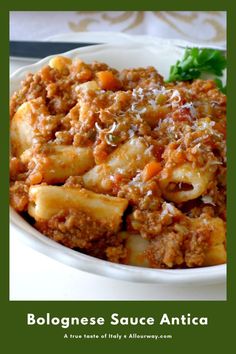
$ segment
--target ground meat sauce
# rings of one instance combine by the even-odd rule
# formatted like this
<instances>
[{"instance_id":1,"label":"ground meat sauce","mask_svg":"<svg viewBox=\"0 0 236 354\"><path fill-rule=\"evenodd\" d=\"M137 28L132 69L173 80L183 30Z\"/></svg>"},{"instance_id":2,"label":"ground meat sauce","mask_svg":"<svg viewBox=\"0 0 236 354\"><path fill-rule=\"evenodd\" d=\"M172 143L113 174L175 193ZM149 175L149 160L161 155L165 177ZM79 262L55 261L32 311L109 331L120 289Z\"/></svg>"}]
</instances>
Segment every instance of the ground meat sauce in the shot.
<instances>
[{"instance_id":1,"label":"ground meat sauce","mask_svg":"<svg viewBox=\"0 0 236 354\"><path fill-rule=\"evenodd\" d=\"M108 181L106 194L128 200L128 206L124 212L118 230L111 224L96 220L86 212L72 208L64 209L45 220L36 220L34 226L45 235L66 246L90 255L118 263L135 264L130 261L130 250L127 245L130 235L147 241L143 254L146 266L157 268L176 268L195 267L225 263L226 179L226 96L219 91L212 80L196 80L189 82L165 83L162 76L153 67L129 69L118 71L105 64L96 62L87 64L79 60L58 57L36 73L28 75L21 85L20 89L12 95L10 102L10 111L12 122L27 101L31 105L32 115L30 122L32 129L32 137L29 147L12 142L12 157L10 163L11 184L10 189L11 203L14 209L23 215L28 211L30 185L47 185L43 177L43 170L50 167L51 160L46 157L55 146L82 148L91 148L95 166L105 164L116 149L135 138L140 138L145 144L147 152L153 159L143 167L128 174L121 168L117 168ZM63 188L86 188L82 174L69 176L59 185ZM181 181L179 168L184 166L187 176L196 171L193 187L188 176ZM206 184L196 197L187 198L199 186L198 177ZM144 157L136 155L137 161Z\"/></svg>"}]
</instances>

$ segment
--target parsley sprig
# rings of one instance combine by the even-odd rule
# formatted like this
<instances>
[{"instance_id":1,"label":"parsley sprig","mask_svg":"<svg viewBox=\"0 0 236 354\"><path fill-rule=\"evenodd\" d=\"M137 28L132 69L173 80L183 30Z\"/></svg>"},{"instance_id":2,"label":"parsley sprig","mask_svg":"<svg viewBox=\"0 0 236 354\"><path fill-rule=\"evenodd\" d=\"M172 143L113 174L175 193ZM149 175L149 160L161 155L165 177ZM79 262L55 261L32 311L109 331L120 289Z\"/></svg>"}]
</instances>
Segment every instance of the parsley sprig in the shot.
<instances>
[{"instance_id":1,"label":"parsley sprig","mask_svg":"<svg viewBox=\"0 0 236 354\"><path fill-rule=\"evenodd\" d=\"M177 81L186 81L196 79L200 77L204 73L212 74L216 76L215 80L217 85L222 92L225 92L226 88L223 86L222 82L219 77L223 76L223 71L226 67L226 59L221 50L206 48L201 49L199 48L187 48L182 59L177 61L176 64L171 66L170 71L168 82Z\"/></svg>"}]
</instances>

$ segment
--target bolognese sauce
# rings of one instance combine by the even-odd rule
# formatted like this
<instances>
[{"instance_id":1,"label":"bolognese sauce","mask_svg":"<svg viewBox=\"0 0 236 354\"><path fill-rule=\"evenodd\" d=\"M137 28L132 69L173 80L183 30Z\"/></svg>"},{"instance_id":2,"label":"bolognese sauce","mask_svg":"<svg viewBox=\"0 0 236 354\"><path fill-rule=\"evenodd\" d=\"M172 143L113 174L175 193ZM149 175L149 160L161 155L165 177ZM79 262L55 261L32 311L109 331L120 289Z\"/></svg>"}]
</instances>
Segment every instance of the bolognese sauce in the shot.
<instances>
[{"instance_id":1,"label":"bolognese sauce","mask_svg":"<svg viewBox=\"0 0 236 354\"><path fill-rule=\"evenodd\" d=\"M10 194L12 207L24 217L31 216L31 223L45 235L66 246L99 258L118 263L158 268L181 268L213 265L226 263L226 96L220 92L212 80L196 80L185 82L167 83L154 67L127 69L119 71L103 63L88 64L78 59L71 60L65 57L56 57L35 74L29 74L21 84L21 88L12 95L10 102L11 124L11 152L10 170L11 180ZM52 202L45 186L53 186L55 193ZM105 213L98 217L101 204L104 209L108 208L110 217ZM93 204L86 205L91 192ZM77 197L73 201L73 190L78 190ZM38 213L39 208L44 208L42 214ZM58 197L62 189L64 197Z\"/></svg>"}]
</instances>

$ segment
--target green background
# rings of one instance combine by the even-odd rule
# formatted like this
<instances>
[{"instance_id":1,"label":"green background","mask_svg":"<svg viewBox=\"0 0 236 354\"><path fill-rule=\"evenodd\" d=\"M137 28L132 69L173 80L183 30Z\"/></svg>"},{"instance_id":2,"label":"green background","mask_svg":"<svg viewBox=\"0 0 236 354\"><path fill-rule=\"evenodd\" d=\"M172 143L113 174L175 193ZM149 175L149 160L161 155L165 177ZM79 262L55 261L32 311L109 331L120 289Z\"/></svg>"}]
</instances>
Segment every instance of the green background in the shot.
<instances>
[{"instance_id":1,"label":"green background","mask_svg":"<svg viewBox=\"0 0 236 354\"><path fill-rule=\"evenodd\" d=\"M1 147L0 159L1 173L0 195L1 211L0 231L1 253L0 259L1 283L0 293L1 299L1 346L4 353L88 353L124 353L131 352L142 353L152 351L163 353L231 353L234 346L234 334L235 266L235 212L234 208L235 184L235 167L233 163L233 154L236 144L236 120L234 119L235 109L233 96L236 91L235 86L235 22L233 5L228 1L197 1L194 6L190 1L167 2L149 1L124 1L114 2L101 0L95 3L78 1L55 2L41 1L36 3L20 0L22 1L10 1L0 4L1 62L1 93L0 97L1 119L0 137ZM9 35L8 25L9 11L16 10L26 11L61 10L172 10L179 11L196 10L200 11L215 10L227 10L228 18L228 80L227 84L228 100L228 191L228 252L229 256L227 288L228 292L227 301L173 301L169 302L161 301L137 301L81 302L71 301L39 302L9 301L9 242L8 233L9 229L8 210L8 132L9 128L8 119L8 96L9 74L8 66L9 56L8 51ZM108 320L112 312L116 312L123 316L150 316L159 318L162 313L175 316L190 313L194 316L207 316L209 320L209 326L147 326L143 327L119 326L110 326ZM26 322L26 316L28 312L43 316L46 312L50 312L52 316L101 316L107 318L107 324L100 327L72 327L68 329L63 329L57 326L35 326L27 327ZM78 333L135 333L171 334L174 338L163 340L137 340L121 341L111 340L107 341L97 340L82 341L63 339L64 333L78 334Z\"/></svg>"}]
</instances>

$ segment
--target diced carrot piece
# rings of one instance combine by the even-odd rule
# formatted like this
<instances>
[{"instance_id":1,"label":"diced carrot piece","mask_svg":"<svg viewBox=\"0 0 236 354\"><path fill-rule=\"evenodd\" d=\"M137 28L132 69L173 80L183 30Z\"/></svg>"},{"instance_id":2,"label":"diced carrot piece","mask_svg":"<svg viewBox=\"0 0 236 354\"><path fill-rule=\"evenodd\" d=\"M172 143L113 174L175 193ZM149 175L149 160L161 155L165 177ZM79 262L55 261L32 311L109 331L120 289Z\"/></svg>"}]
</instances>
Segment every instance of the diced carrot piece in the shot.
<instances>
[{"instance_id":1,"label":"diced carrot piece","mask_svg":"<svg viewBox=\"0 0 236 354\"><path fill-rule=\"evenodd\" d=\"M108 90L115 90L119 88L120 87L120 83L119 81L114 75L111 71L99 71L101 72L97 72L96 75L98 79L98 84L101 89Z\"/></svg>"},{"instance_id":2,"label":"diced carrot piece","mask_svg":"<svg viewBox=\"0 0 236 354\"><path fill-rule=\"evenodd\" d=\"M153 177L161 171L162 167L160 162L154 161L152 161L146 165L142 173L142 180L145 182L152 178Z\"/></svg>"}]
</instances>

